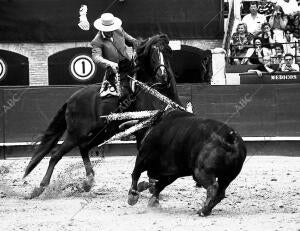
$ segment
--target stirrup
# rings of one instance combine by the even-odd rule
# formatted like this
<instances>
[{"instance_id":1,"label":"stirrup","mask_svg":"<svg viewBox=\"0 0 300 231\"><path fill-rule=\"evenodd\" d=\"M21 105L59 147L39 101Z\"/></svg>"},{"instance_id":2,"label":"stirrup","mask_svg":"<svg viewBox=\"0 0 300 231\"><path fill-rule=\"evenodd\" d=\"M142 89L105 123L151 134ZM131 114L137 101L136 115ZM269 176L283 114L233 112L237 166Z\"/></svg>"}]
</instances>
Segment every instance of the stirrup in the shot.
<instances>
[{"instance_id":1,"label":"stirrup","mask_svg":"<svg viewBox=\"0 0 300 231\"><path fill-rule=\"evenodd\" d=\"M104 97L109 95L114 96L119 96L119 95L118 91L117 93L114 87L107 81L105 81L104 83L103 81L100 91L100 97Z\"/></svg>"}]
</instances>

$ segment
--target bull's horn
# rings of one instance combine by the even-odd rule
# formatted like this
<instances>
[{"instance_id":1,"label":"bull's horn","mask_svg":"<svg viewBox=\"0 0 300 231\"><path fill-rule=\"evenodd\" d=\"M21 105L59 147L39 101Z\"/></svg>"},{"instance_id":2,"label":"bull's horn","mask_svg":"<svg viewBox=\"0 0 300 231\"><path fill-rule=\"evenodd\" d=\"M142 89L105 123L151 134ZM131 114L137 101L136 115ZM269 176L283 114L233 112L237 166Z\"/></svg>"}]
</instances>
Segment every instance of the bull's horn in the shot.
<instances>
[{"instance_id":1,"label":"bull's horn","mask_svg":"<svg viewBox=\"0 0 300 231\"><path fill-rule=\"evenodd\" d=\"M130 127L138 123L140 121L138 120L132 120L125 122L120 125L119 126L120 131L121 130L127 128L125 127Z\"/></svg>"}]
</instances>

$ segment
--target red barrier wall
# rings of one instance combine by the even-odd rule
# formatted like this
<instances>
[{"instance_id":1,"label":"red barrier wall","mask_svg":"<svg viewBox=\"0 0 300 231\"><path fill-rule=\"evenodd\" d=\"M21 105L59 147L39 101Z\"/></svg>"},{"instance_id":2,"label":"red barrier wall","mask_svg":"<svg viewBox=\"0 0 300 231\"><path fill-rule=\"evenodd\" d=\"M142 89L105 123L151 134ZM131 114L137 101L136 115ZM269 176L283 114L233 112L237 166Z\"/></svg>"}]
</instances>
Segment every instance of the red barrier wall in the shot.
<instances>
[{"instance_id":1,"label":"red barrier wall","mask_svg":"<svg viewBox=\"0 0 300 231\"><path fill-rule=\"evenodd\" d=\"M232 126L243 136L300 136L300 84L291 84L261 85L255 84L251 85L229 86L214 86L197 84L197 85L186 84L184 85L178 85L178 90L183 102L192 101L194 110L197 115L204 117L212 118L227 122ZM4 105L8 105L8 102L16 102L0 118L0 142L18 142L31 141L40 133L44 131L52 118L68 97L80 87L71 86L67 87L59 86L61 87L42 87L20 88L8 88L0 89L0 101Z\"/></svg>"},{"instance_id":2,"label":"red barrier wall","mask_svg":"<svg viewBox=\"0 0 300 231\"><path fill-rule=\"evenodd\" d=\"M4 143L4 136L5 132L4 127L4 110L3 105L4 105L3 101L3 97L4 93L3 94L3 89L0 88L0 106L1 104L0 113L0 143ZM0 159L5 158L4 153L5 155L5 152L3 148L0 148Z\"/></svg>"}]
</instances>

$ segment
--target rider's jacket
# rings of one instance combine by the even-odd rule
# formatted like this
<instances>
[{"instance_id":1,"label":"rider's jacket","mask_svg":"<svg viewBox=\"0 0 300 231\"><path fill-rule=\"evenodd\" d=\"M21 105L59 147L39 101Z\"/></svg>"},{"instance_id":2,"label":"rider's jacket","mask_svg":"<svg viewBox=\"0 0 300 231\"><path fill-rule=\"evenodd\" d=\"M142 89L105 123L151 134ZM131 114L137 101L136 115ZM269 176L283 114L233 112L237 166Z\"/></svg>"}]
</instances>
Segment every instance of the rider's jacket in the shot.
<instances>
[{"instance_id":1,"label":"rider's jacket","mask_svg":"<svg viewBox=\"0 0 300 231\"><path fill-rule=\"evenodd\" d=\"M138 43L137 40L128 34L121 28L115 31L114 30L112 39L105 37L101 31L99 31L91 43L92 49L92 57L95 63L105 68L109 66L109 62L119 63L120 60L126 59L131 60L127 52L127 45L132 47L136 47Z\"/></svg>"}]
</instances>

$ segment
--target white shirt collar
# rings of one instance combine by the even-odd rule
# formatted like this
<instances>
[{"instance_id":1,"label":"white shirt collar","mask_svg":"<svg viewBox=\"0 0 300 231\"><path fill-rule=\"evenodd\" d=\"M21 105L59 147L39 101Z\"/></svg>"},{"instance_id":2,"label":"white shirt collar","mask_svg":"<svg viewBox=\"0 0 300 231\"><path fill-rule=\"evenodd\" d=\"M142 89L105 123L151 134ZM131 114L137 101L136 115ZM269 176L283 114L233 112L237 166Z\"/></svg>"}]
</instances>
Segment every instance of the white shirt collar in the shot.
<instances>
[{"instance_id":1,"label":"white shirt collar","mask_svg":"<svg viewBox=\"0 0 300 231\"><path fill-rule=\"evenodd\" d=\"M102 30L101 33L101 34L103 38L111 40L113 43L113 36L110 38L106 37L104 33L103 32Z\"/></svg>"}]
</instances>

